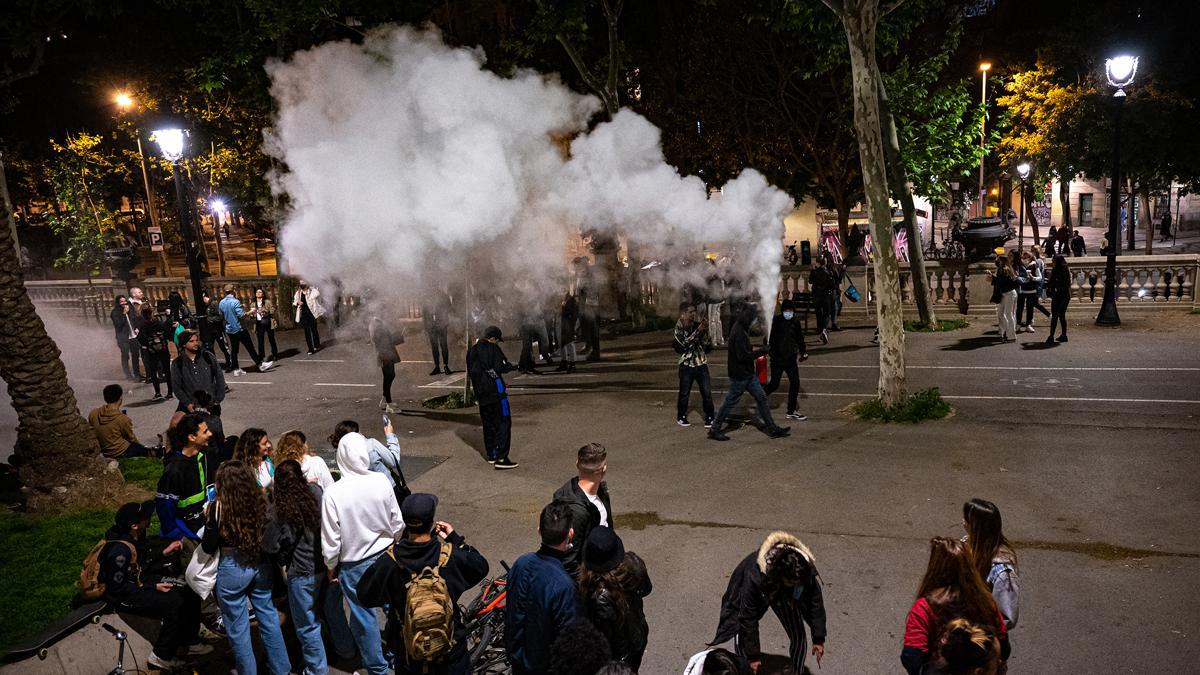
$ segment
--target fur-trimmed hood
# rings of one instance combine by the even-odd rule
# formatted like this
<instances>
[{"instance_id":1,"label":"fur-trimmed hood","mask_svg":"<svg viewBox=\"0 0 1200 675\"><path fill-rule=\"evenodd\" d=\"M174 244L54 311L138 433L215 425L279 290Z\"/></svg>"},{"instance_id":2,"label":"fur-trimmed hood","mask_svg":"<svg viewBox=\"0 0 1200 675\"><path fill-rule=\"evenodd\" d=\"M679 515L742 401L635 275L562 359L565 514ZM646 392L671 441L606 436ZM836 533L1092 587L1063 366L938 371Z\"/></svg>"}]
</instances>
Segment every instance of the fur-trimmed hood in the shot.
<instances>
[{"instance_id":1,"label":"fur-trimmed hood","mask_svg":"<svg viewBox=\"0 0 1200 675\"><path fill-rule=\"evenodd\" d=\"M768 561L774 548L790 548L797 551L803 556L815 575L817 570L814 557L809 548L798 537L783 531L777 531L770 534L764 541L760 547L757 556L757 567L762 574L766 575L768 570Z\"/></svg>"}]
</instances>

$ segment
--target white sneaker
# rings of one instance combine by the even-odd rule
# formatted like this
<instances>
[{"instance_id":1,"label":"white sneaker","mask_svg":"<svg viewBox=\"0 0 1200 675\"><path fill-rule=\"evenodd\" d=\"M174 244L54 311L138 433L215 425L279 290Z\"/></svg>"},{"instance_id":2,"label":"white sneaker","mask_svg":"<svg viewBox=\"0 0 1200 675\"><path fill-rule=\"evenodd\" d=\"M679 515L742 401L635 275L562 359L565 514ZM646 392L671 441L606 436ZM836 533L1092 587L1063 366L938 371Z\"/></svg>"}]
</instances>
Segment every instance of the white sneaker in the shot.
<instances>
[{"instance_id":1,"label":"white sneaker","mask_svg":"<svg viewBox=\"0 0 1200 675\"><path fill-rule=\"evenodd\" d=\"M403 414L402 408L394 403L390 403L385 406L384 411L391 414Z\"/></svg>"},{"instance_id":2,"label":"white sneaker","mask_svg":"<svg viewBox=\"0 0 1200 675\"><path fill-rule=\"evenodd\" d=\"M1030 325L1026 327L1026 332L1031 334L1035 333L1035 331L1032 324L1030 324Z\"/></svg>"},{"instance_id":3,"label":"white sneaker","mask_svg":"<svg viewBox=\"0 0 1200 675\"><path fill-rule=\"evenodd\" d=\"M235 369L232 373L234 377L239 377L245 374L245 371L239 368Z\"/></svg>"},{"instance_id":4,"label":"white sneaker","mask_svg":"<svg viewBox=\"0 0 1200 675\"><path fill-rule=\"evenodd\" d=\"M380 410L386 410L387 406L389 405L386 400L386 399L381 397L378 406Z\"/></svg>"},{"instance_id":5,"label":"white sneaker","mask_svg":"<svg viewBox=\"0 0 1200 675\"><path fill-rule=\"evenodd\" d=\"M274 365L274 361L267 360L261 363L259 367L260 373L265 372L271 369Z\"/></svg>"},{"instance_id":6,"label":"white sneaker","mask_svg":"<svg viewBox=\"0 0 1200 675\"><path fill-rule=\"evenodd\" d=\"M181 650L186 657L195 657L209 654L215 650L211 645L200 643L195 643L197 644L190 645L182 649Z\"/></svg>"},{"instance_id":7,"label":"white sneaker","mask_svg":"<svg viewBox=\"0 0 1200 675\"><path fill-rule=\"evenodd\" d=\"M159 670L169 671L183 668L187 665L185 661L177 658L164 658L152 651L147 660L149 665Z\"/></svg>"}]
</instances>

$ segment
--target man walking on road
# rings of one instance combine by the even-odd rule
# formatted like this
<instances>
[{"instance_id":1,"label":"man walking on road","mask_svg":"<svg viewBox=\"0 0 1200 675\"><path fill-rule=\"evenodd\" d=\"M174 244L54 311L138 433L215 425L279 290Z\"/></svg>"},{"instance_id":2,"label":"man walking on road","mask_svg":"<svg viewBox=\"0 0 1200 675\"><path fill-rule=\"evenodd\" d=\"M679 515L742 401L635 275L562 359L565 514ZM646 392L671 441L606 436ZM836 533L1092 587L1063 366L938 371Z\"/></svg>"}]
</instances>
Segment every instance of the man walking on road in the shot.
<instances>
[{"instance_id":1,"label":"man walking on road","mask_svg":"<svg viewBox=\"0 0 1200 675\"><path fill-rule=\"evenodd\" d=\"M239 345L244 345L250 357L256 364L260 372L265 372L272 367L273 361L263 361L253 344L248 331L244 329L241 323L245 313L241 303L237 298L232 284L227 284L224 288L225 296L219 304L219 309L225 322L225 330L231 345L231 357L232 373L235 377L245 374L238 365Z\"/></svg>"},{"instance_id":2,"label":"man walking on road","mask_svg":"<svg viewBox=\"0 0 1200 675\"><path fill-rule=\"evenodd\" d=\"M514 563L508 576L504 634L506 650L515 675L545 675L550 665L550 647L561 632L578 614L575 583L562 565L573 536L570 508L566 504L552 503L542 509L539 526L541 546L537 552L524 554Z\"/></svg>"},{"instance_id":3,"label":"man walking on road","mask_svg":"<svg viewBox=\"0 0 1200 675\"><path fill-rule=\"evenodd\" d=\"M705 427L710 429L715 413L711 395L711 378L707 362L707 353L713 349L712 338L705 323L697 321L696 308L689 301L680 304L680 317L674 329L673 340L674 349L679 355L678 363L679 389L677 401L677 425L685 427L690 426L687 416L688 406L692 384L696 383L699 387Z\"/></svg>"},{"instance_id":4,"label":"man walking on road","mask_svg":"<svg viewBox=\"0 0 1200 675\"><path fill-rule=\"evenodd\" d=\"M787 418L802 421L808 418L798 412L798 396L799 390L798 363L807 359L808 355L801 325L795 318L793 301L784 299L781 306L781 313L773 318L769 341L769 354L771 373L770 380L764 390L768 397L780 387L782 374L786 373L789 379L787 406Z\"/></svg>"},{"instance_id":5,"label":"man walking on road","mask_svg":"<svg viewBox=\"0 0 1200 675\"><path fill-rule=\"evenodd\" d=\"M487 459L497 470L512 469L520 465L509 458L511 439L511 413L503 374L512 371L512 366L497 343L503 341L501 330L496 326L489 326L478 341L469 350L466 357L467 369L479 406Z\"/></svg>"},{"instance_id":6,"label":"man walking on road","mask_svg":"<svg viewBox=\"0 0 1200 675\"><path fill-rule=\"evenodd\" d=\"M730 438L722 432L722 427L727 417L743 394L748 391L754 398L757 404L758 413L764 424L766 433L772 438L779 438L787 435L790 430L786 427L780 427L776 425L771 414L768 399L755 373L755 359L761 355L752 348L749 332L751 327L757 320L757 307L748 303L743 305L731 330L728 342L728 374L730 381L727 396L713 423L708 435L711 440L726 441Z\"/></svg>"},{"instance_id":7,"label":"man walking on road","mask_svg":"<svg viewBox=\"0 0 1200 675\"><path fill-rule=\"evenodd\" d=\"M607 451L600 443L590 443L577 450L577 477L572 478L556 491L553 496L554 503L561 503L569 507L571 516L571 526L574 533L574 546L565 553L563 565L572 577L578 577L583 547L590 533L597 527L613 527L613 516L609 491L604 480L607 473Z\"/></svg>"}]
</instances>

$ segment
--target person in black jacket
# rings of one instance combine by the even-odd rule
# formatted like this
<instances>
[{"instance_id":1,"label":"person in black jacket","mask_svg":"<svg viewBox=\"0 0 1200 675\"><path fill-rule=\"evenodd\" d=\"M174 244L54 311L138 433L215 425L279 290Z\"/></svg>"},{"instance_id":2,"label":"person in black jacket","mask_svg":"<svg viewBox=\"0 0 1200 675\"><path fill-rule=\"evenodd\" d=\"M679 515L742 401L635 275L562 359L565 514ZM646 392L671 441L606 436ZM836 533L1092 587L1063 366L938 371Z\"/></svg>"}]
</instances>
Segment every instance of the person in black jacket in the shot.
<instances>
[{"instance_id":1,"label":"person in black jacket","mask_svg":"<svg viewBox=\"0 0 1200 675\"><path fill-rule=\"evenodd\" d=\"M836 330L837 319L836 315L838 295L840 286L839 276L832 268L832 263L823 257L818 257L814 262L809 279L810 288L820 339L823 344L828 343L828 335L827 328L832 327Z\"/></svg>"},{"instance_id":2,"label":"person in black jacket","mask_svg":"<svg viewBox=\"0 0 1200 675\"><path fill-rule=\"evenodd\" d=\"M104 599L118 611L161 620L161 627L148 660L149 665L161 670L172 670L185 665L176 655L182 650L187 657L199 656L211 652L213 647L199 643L200 599L188 586L177 579L163 579L159 556L151 556L146 541L146 534L154 508L154 502L142 503L133 502L125 504L117 511L114 525L105 535L106 545L101 549L99 579L104 585ZM170 555L181 549L181 543L175 540L162 551L163 556Z\"/></svg>"},{"instance_id":3,"label":"person in black jacket","mask_svg":"<svg viewBox=\"0 0 1200 675\"><path fill-rule=\"evenodd\" d=\"M728 343L728 373L730 381L729 388L726 398L716 417L708 434L710 439L726 442L730 438L722 432L722 427L727 417L743 394L748 391L754 398L757 404L758 413L764 423L767 434L772 438L779 438L787 435L789 428L776 426L771 414L768 399L755 373L755 359L762 354L753 349L749 335L750 328L757 320L757 307L746 302L742 307L730 332Z\"/></svg>"},{"instance_id":4,"label":"person in black jacket","mask_svg":"<svg viewBox=\"0 0 1200 675\"><path fill-rule=\"evenodd\" d=\"M110 314L110 318L113 324L116 342L121 354L121 362L123 371L127 379L133 381L140 380L142 376L139 368L140 344L137 340L137 327L139 320L127 298L123 295L118 295L114 300L114 304Z\"/></svg>"},{"instance_id":5,"label":"person in black jacket","mask_svg":"<svg viewBox=\"0 0 1200 675\"><path fill-rule=\"evenodd\" d=\"M465 624L458 601L462 594L482 581L489 571L489 564L481 554L465 542L449 523L435 520L437 497L426 493L414 493L406 498L401 506L405 527L403 539L390 547L386 555L380 556L362 576L357 589L359 601L366 607L390 607L388 623L384 631L395 659L394 667L396 674L421 673L433 675L465 675L470 671ZM436 568L444 581L454 608L454 643L445 660L434 663L427 663L410 660L403 637L403 618L407 601L407 585L413 577L427 567ZM443 563L440 557L448 553Z\"/></svg>"},{"instance_id":6,"label":"person in black jacket","mask_svg":"<svg viewBox=\"0 0 1200 675\"><path fill-rule=\"evenodd\" d=\"M592 531L583 546L583 564L579 579L580 595L584 613L605 636L611 649L612 658L620 661L636 673L639 669L648 641L649 630L644 611L643 599L651 593L653 587L644 562L635 552L626 552L620 538L609 527L601 527Z\"/></svg>"},{"instance_id":7,"label":"person in black jacket","mask_svg":"<svg viewBox=\"0 0 1200 675\"><path fill-rule=\"evenodd\" d=\"M551 647L578 615L579 611L575 584L561 563L574 538L570 511L564 503L552 503L543 508L539 521L540 549L520 556L513 565L508 575L505 615L504 638L505 646L514 675L546 675L551 664Z\"/></svg>"},{"instance_id":8,"label":"person in black jacket","mask_svg":"<svg viewBox=\"0 0 1200 675\"><path fill-rule=\"evenodd\" d=\"M166 399L173 397L170 354L168 346L171 330L169 326L157 318L148 306L141 310L142 321L139 326L137 338L142 350L142 359L154 390L153 401L160 401L164 399L160 389L160 382L165 380L167 387Z\"/></svg>"},{"instance_id":9,"label":"person in black jacket","mask_svg":"<svg viewBox=\"0 0 1200 675\"><path fill-rule=\"evenodd\" d=\"M1056 255L1053 259L1052 267L1047 285L1047 292L1051 300L1051 320L1049 334L1044 342L1048 344L1055 342L1054 336L1057 325L1061 324L1061 337L1058 338L1057 342L1068 342L1067 333L1066 311L1071 299L1071 273L1063 255Z\"/></svg>"},{"instance_id":10,"label":"person in black jacket","mask_svg":"<svg viewBox=\"0 0 1200 675\"><path fill-rule=\"evenodd\" d=\"M798 363L807 359L808 355L801 324L795 319L793 302L785 299L781 305L781 313L773 319L769 339L769 351L771 374L770 380L763 391L769 396L780 387L782 374L786 372L789 379L789 386L787 404L787 418L802 421L808 418L798 412L798 398L799 388Z\"/></svg>"},{"instance_id":11,"label":"person in black jacket","mask_svg":"<svg viewBox=\"0 0 1200 675\"><path fill-rule=\"evenodd\" d=\"M561 305L559 327L559 338L561 362L555 372L576 372L576 349L575 342L577 338L577 328L580 320L578 303L574 295L568 290L565 294Z\"/></svg>"},{"instance_id":12,"label":"person in black jacket","mask_svg":"<svg viewBox=\"0 0 1200 675\"><path fill-rule=\"evenodd\" d=\"M579 573L581 550L591 531L598 527L612 527L614 518L608 489L604 479L607 473L607 451L600 443L590 443L577 450L577 466L578 476L570 479L553 494L553 502L568 505L571 515L571 526L574 532L575 546L568 550L563 560L564 567L571 576L577 578Z\"/></svg>"},{"instance_id":13,"label":"person in black jacket","mask_svg":"<svg viewBox=\"0 0 1200 675\"><path fill-rule=\"evenodd\" d=\"M199 333L205 350L215 355L214 344L220 348L225 360L224 373L233 371L231 354L226 339L224 320L219 310L218 303L212 300L207 290L202 290L201 295L203 312L197 317Z\"/></svg>"},{"instance_id":14,"label":"person in black jacket","mask_svg":"<svg viewBox=\"0 0 1200 675\"><path fill-rule=\"evenodd\" d=\"M503 375L513 369L497 343L503 341L501 330L496 326L490 326L485 329L482 337L471 347L466 356L467 368L479 407L483 430L484 442L488 460L498 470L515 468L520 465L509 458L511 439L511 414Z\"/></svg>"},{"instance_id":15,"label":"person in black jacket","mask_svg":"<svg viewBox=\"0 0 1200 675\"><path fill-rule=\"evenodd\" d=\"M790 642L789 655L794 672L803 673L807 647L804 623L808 624L813 643L812 652L820 666L826 638L826 618L820 579L811 551L797 537L785 532L774 532L766 538L756 553L750 553L733 571L722 599L718 629L710 647L734 638L736 653L750 660L752 669L757 672L761 656L759 636L759 623L769 607L781 622Z\"/></svg>"}]
</instances>

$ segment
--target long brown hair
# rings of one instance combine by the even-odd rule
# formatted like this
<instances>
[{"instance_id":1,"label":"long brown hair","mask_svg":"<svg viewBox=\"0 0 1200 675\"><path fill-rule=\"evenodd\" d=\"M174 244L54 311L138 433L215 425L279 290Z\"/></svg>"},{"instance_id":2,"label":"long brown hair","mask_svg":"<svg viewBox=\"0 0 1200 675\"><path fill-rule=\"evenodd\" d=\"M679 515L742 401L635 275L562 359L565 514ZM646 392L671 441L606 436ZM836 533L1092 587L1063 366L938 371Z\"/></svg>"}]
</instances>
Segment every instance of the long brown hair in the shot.
<instances>
[{"instance_id":1,"label":"long brown hair","mask_svg":"<svg viewBox=\"0 0 1200 675\"><path fill-rule=\"evenodd\" d=\"M307 530L320 530L320 515L316 498L303 475L300 464L293 460L285 460L276 467L272 497L276 513L280 521L296 528Z\"/></svg>"},{"instance_id":2,"label":"long brown hair","mask_svg":"<svg viewBox=\"0 0 1200 675\"><path fill-rule=\"evenodd\" d=\"M963 504L963 516L967 537L967 544L971 551L981 578L986 580L992 564L999 554L1006 556L1016 567L1016 555L1003 533L1001 515L997 506L990 501L975 498Z\"/></svg>"},{"instance_id":3,"label":"long brown hair","mask_svg":"<svg viewBox=\"0 0 1200 675\"><path fill-rule=\"evenodd\" d=\"M259 428L246 428L239 437L233 452L233 459L244 463L256 471L263 460L263 456L259 448L262 439L267 437L267 432Z\"/></svg>"},{"instance_id":4,"label":"long brown hair","mask_svg":"<svg viewBox=\"0 0 1200 675\"><path fill-rule=\"evenodd\" d=\"M246 463L235 459L224 462L217 473L216 484L217 501L221 510L219 522L220 534L227 544L235 549L244 560L254 563L260 561L267 506L263 491L258 485L255 473Z\"/></svg>"},{"instance_id":5,"label":"long brown hair","mask_svg":"<svg viewBox=\"0 0 1200 675\"><path fill-rule=\"evenodd\" d=\"M997 269L997 276L1007 279L1012 279L1015 275L1008 257L1002 254L996 256L995 262Z\"/></svg>"},{"instance_id":6,"label":"long brown hair","mask_svg":"<svg viewBox=\"0 0 1200 675\"><path fill-rule=\"evenodd\" d=\"M931 539L931 549L927 569L918 589L917 597L926 599L942 622L961 617L994 630L998 627L999 617L994 600L980 575L969 547L958 540L945 537L935 537Z\"/></svg>"},{"instance_id":7,"label":"long brown hair","mask_svg":"<svg viewBox=\"0 0 1200 675\"><path fill-rule=\"evenodd\" d=\"M580 594L587 602L597 592L603 589L608 591L616 611L619 622L624 620L629 608L629 596L637 592L645 572L644 562L634 553L628 551L623 560L616 568L604 573L593 572L584 565L579 568L580 575L579 582Z\"/></svg>"}]
</instances>

